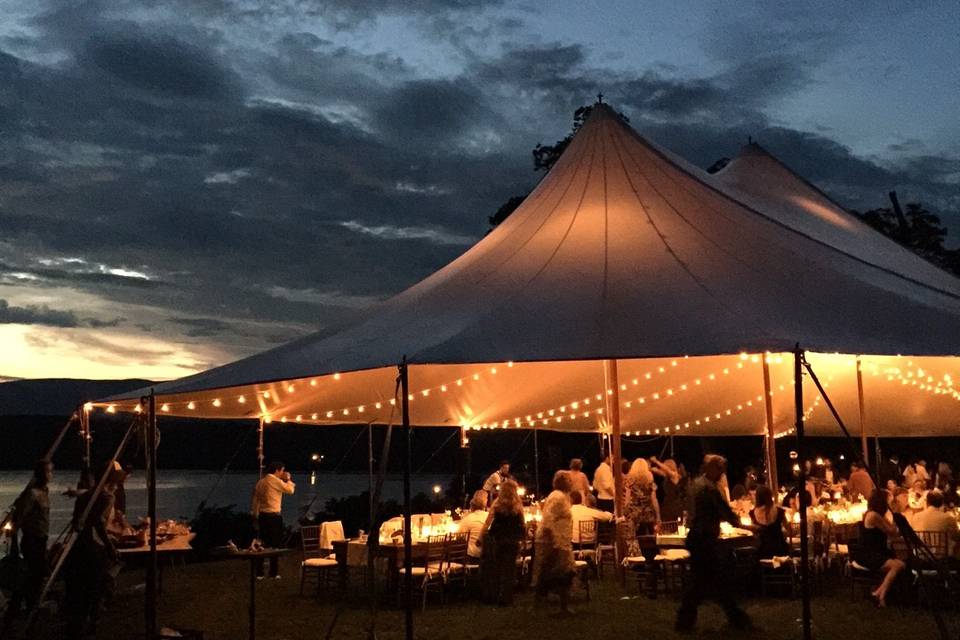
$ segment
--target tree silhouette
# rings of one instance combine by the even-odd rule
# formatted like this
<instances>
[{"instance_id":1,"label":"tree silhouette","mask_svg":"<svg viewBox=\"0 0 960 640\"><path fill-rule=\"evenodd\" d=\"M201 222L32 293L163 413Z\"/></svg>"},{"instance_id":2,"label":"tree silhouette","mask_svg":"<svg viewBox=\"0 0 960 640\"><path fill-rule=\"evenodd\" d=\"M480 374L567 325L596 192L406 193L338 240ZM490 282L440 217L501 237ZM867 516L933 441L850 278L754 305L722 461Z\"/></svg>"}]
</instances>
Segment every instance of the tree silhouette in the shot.
<instances>
[{"instance_id":1,"label":"tree silhouette","mask_svg":"<svg viewBox=\"0 0 960 640\"><path fill-rule=\"evenodd\" d=\"M532 151L534 171L549 172L568 146L574 137L589 117L595 105L585 105L576 109L573 116L573 121L571 132L566 136L552 145L545 145L539 142ZM509 217L522 203L529 193L512 197L503 204L493 216L488 216L488 221L492 229L496 227ZM617 116L626 123L630 121L623 113L617 112Z\"/></svg>"},{"instance_id":2,"label":"tree silhouette","mask_svg":"<svg viewBox=\"0 0 960 640\"><path fill-rule=\"evenodd\" d=\"M960 251L946 248L944 244L948 231L942 224L940 217L930 212L920 203L908 203L900 218L894 208L879 208L860 213L856 211L850 211L871 227L936 265L960 276Z\"/></svg>"}]
</instances>

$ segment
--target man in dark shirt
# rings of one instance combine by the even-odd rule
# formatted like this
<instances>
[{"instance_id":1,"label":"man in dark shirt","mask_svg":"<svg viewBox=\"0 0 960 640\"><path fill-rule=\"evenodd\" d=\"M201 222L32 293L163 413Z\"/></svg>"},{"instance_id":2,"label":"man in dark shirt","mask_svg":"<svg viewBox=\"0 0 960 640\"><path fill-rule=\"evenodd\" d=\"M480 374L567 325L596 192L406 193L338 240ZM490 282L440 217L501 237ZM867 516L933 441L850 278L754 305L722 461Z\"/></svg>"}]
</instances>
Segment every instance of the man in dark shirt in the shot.
<instances>
[{"instance_id":1,"label":"man in dark shirt","mask_svg":"<svg viewBox=\"0 0 960 640\"><path fill-rule=\"evenodd\" d=\"M732 591L727 581L733 572L732 554L719 543L720 523L725 520L735 526L741 526L738 518L724 499L716 484L725 471L726 461L722 456L708 454L703 461L703 475L690 486L689 524L686 545L691 555L692 580L684 594L677 616L675 628L683 632L692 631L696 623L697 609L702 601L709 598L721 605L731 625L738 628L751 628L751 621L748 615L735 604Z\"/></svg>"},{"instance_id":2,"label":"man in dark shirt","mask_svg":"<svg viewBox=\"0 0 960 640\"><path fill-rule=\"evenodd\" d=\"M25 602L28 613L38 604L38 600L48 573L47 552L50 507L48 486L51 479L53 466L48 460L43 459L37 462L31 482L17 499L14 505L13 518L13 534L15 542L18 532L20 535L19 550L22 554L26 570L26 576L23 586L14 592L9 602L0 632L0 636L5 636L21 609L21 602Z\"/></svg>"}]
</instances>

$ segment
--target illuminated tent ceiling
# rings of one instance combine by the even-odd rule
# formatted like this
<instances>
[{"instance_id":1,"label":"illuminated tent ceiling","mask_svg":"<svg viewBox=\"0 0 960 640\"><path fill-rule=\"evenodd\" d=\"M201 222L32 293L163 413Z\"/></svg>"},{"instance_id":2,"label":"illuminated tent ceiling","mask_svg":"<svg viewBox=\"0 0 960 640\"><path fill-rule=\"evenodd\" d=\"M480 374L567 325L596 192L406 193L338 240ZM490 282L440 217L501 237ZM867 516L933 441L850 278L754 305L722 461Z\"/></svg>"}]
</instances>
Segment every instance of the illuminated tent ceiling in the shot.
<instances>
[{"instance_id":1,"label":"illuminated tent ceiling","mask_svg":"<svg viewBox=\"0 0 960 640\"><path fill-rule=\"evenodd\" d=\"M316 334L253 357L155 387L163 415L334 424L396 421L399 411L393 404L397 362L408 356L412 425L593 431L605 429L603 359L618 359L622 431L643 434L762 434L765 430L761 360L769 360L776 432L788 433L793 422L792 349L799 341L808 356L848 424L857 425L856 364L853 354L863 355L868 433L884 435L960 434L954 376L960 354L960 281L871 230L755 145L748 146L719 174L711 176L643 139L605 105L598 105L559 161L511 217L451 264L368 312L349 328ZM809 380L804 386L809 430L813 435L838 433L830 415ZM140 393L133 392L97 403L112 410L133 411Z\"/></svg>"}]
</instances>

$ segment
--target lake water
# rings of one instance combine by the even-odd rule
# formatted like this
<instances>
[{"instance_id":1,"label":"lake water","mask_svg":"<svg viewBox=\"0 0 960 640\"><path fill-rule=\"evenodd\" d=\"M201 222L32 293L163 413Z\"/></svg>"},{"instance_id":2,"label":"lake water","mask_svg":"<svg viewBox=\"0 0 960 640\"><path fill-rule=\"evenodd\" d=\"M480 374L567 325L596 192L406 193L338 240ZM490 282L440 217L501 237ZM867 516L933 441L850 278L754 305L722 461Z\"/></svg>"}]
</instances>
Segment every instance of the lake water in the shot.
<instances>
[{"instance_id":1,"label":"lake water","mask_svg":"<svg viewBox=\"0 0 960 640\"><path fill-rule=\"evenodd\" d=\"M224 474L208 471L158 470L157 510L159 519L192 519L201 500L207 499L208 506L236 505L240 511L249 511L252 491L258 477L256 473L241 472ZM293 479L297 486L296 494L284 497L283 514L287 524L295 523L302 509L314 501L314 510L321 509L328 499L357 495L368 489L368 477L364 474L317 474L315 485L311 486L309 474L294 474ZM63 491L76 483L78 472L70 470L55 471L51 487L51 535L55 536L68 525L74 501L62 495ZM134 523L147 512L147 499L143 471L136 471L125 483L127 498L127 518ZM31 477L29 471L0 471L0 516L14 500ZM452 476L442 475L415 475L412 479L412 494L429 493L436 484L446 488ZM386 476L383 489L383 499L402 499L402 478L398 476Z\"/></svg>"}]
</instances>

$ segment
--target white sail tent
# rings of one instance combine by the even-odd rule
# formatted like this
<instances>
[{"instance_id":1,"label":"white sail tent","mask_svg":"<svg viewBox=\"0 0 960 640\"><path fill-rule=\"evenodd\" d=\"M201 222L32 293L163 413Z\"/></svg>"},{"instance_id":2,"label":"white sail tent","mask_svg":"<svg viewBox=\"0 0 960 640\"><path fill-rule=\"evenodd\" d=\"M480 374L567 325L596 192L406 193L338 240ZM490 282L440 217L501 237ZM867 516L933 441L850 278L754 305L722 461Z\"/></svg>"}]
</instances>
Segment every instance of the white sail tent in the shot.
<instances>
[{"instance_id":1,"label":"white sail tent","mask_svg":"<svg viewBox=\"0 0 960 640\"><path fill-rule=\"evenodd\" d=\"M954 385L960 351L960 281L869 229L757 147L749 147L714 177L683 162L640 137L607 106L599 103L553 169L509 219L452 263L338 331L320 333L243 360L155 387L160 415L218 418L247 418L315 424L385 423L400 410L394 405L396 365L407 356L411 424L476 429L533 427L575 431L606 430L611 397L618 404L623 432L690 435L767 433L762 365L767 361L775 432L787 433L794 423L792 349L799 342L843 415L857 415L856 354L861 356L870 435L960 434ZM812 384L804 387L809 433L832 434L837 430ZM133 392L95 404L111 411L135 411L141 393ZM618 382L611 387L602 361L617 360Z\"/></svg>"}]
</instances>

